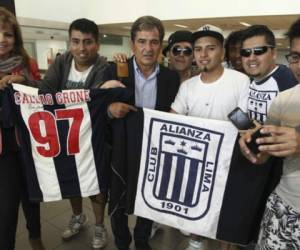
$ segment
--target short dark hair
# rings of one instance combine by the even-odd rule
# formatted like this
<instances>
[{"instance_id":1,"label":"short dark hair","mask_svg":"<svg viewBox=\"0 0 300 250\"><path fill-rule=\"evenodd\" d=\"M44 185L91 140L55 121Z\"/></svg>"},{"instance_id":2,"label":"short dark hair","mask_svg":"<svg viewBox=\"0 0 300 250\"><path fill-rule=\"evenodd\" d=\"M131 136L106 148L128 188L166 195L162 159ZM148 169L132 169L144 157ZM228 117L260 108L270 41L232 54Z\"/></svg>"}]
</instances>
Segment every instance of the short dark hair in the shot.
<instances>
[{"instance_id":1,"label":"short dark hair","mask_svg":"<svg viewBox=\"0 0 300 250\"><path fill-rule=\"evenodd\" d=\"M291 43L294 38L299 38L300 36L300 18L292 24L289 29L287 33L286 34L286 35L288 38L290 42L291 45Z\"/></svg>"},{"instance_id":2,"label":"short dark hair","mask_svg":"<svg viewBox=\"0 0 300 250\"><path fill-rule=\"evenodd\" d=\"M69 27L69 36L71 36L71 33L73 30L77 30L83 33L88 33L92 34L96 42L99 42L99 31L98 27L95 22L85 18L80 18L82 19L77 19L72 22Z\"/></svg>"},{"instance_id":3,"label":"short dark hair","mask_svg":"<svg viewBox=\"0 0 300 250\"><path fill-rule=\"evenodd\" d=\"M245 40L251 38L255 36L264 36L267 43L267 44L275 47L276 45L275 37L272 31L265 25L253 25L243 31L242 41L242 45L243 44Z\"/></svg>"},{"instance_id":4,"label":"short dark hair","mask_svg":"<svg viewBox=\"0 0 300 250\"><path fill-rule=\"evenodd\" d=\"M229 34L225 42L225 58L228 63L229 58L229 54L230 46L238 44L241 44L242 42L243 30L236 30L238 31L234 31Z\"/></svg>"},{"instance_id":5,"label":"short dark hair","mask_svg":"<svg viewBox=\"0 0 300 250\"><path fill-rule=\"evenodd\" d=\"M136 34L138 31L147 30L151 30L155 28L157 28L159 32L159 38L161 43L162 43L165 33L164 27L162 23L158 18L151 16L143 16L139 18L132 24L131 31L131 40L134 41L136 36Z\"/></svg>"}]
</instances>

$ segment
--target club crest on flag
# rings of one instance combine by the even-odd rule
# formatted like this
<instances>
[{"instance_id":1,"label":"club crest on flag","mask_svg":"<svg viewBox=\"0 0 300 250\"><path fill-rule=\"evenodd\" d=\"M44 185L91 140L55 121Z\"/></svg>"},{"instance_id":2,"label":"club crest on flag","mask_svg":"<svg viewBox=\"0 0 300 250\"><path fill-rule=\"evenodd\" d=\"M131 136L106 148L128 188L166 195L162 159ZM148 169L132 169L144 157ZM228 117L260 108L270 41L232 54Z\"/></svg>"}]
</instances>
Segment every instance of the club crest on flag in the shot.
<instances>
[{"instance_id":1,"label":"club crest on flag","mask_svg":"<svg viewBox=\"0 0 300 250\"><path fill-rule=\"evenodd\" d=\"M171 214L191 220L196 220L204 216L209 209L214 187L215 178L218 164L219 153L224 134L204 128L195 127L187 124L152 118L150 122L149 132L144 174L142 186L142 195L145 202L149 208L165 213Z\"/></svg>"}]
</instances>

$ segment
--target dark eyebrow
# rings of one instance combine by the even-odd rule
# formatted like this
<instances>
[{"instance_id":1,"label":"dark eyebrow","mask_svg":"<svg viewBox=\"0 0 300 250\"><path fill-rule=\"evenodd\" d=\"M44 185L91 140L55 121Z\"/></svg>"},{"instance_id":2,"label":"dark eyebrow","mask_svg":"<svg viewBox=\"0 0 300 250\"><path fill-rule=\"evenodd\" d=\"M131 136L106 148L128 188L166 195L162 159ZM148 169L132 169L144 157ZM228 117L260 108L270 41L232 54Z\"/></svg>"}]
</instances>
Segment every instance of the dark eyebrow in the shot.
<instances>
[{"instance_id":1,"label":"dark eyebrow","mask_svg":"<svg viewBox=\"0 0 300 250\"><path fill-rule=\"evenodd\" d=\"M300 55L300 52L296 51L292 51L292 49L289 54L293 55L291 54Z\"/></svg>"},{"instance_id":2,"label":"dark eyebrow","mask_svg":"<svg viewBox=\"0 0 300 250\"><path fill-rule=\"evenodd\" d=\"M196 46L198 45L194 46L194 48L201 48L205 47L203 48L212 47L217 47L217 45L213 45L199 46L200 45Z\"/></svg>"},{"instance_id":3,"label":"dark eyebrow","mask_svg":"<svg viewBox=\"0 0 300 250\"><path fill-rule=\"evenodd\" d=\"M205 47L217 47L217 45L213 44L212 45L208 45Z\"/></svg>"}]
</instances>

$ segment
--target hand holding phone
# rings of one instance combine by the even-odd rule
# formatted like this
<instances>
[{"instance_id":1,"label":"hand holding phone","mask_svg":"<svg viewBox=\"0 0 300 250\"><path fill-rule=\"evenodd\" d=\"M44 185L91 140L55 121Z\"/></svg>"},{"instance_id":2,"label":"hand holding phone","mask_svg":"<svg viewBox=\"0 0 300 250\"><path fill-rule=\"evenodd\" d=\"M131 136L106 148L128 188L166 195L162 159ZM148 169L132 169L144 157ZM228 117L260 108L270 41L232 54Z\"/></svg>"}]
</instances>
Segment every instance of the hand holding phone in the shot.
<instances>
[{"instance_id":1,"label":"hand holding phone","mask_svg":"<svg viewBox=\"0 0 300 250\"><path fill-rule=\"evenodd\" d=\"M236 128L240 130L244 130L255 129L256 127L255 123L250 119L246 113L242 111L238 106L237 108L236 108L228 114L228 117L230 121L234 124ZM258 146L256 143L256 139L262 136L264 136L260 133L260 129L257 129L251 136L251 142L247 143L247 147L255 154L259 153Z\"/></svg>"}]
</instances>

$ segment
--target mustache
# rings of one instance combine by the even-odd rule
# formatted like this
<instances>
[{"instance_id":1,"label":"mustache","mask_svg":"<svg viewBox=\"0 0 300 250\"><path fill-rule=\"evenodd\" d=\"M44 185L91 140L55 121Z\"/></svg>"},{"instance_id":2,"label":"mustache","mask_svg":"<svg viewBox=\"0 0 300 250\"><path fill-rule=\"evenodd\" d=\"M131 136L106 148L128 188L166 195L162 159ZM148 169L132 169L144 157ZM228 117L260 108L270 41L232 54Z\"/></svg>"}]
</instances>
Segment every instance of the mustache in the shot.
<instances>
[{"instance_id":1,"label":"mustache","mask_svg":"<svg viewBox=\"0 0 300 250\"><path fill-rule=\"evenodd\" d=\"M147 53L143 53L143 56L153 56L155 54L153 52L149 52Z\"/></svg>"}]
</instances>

